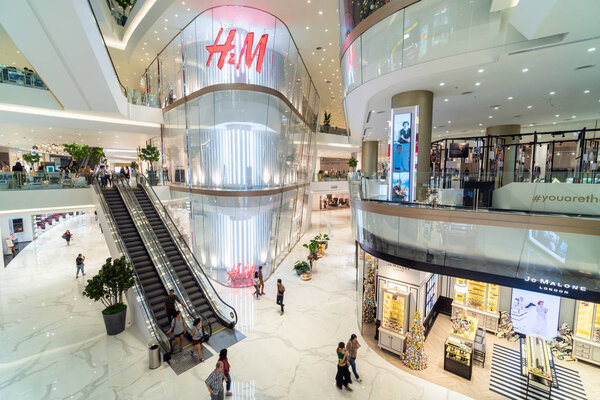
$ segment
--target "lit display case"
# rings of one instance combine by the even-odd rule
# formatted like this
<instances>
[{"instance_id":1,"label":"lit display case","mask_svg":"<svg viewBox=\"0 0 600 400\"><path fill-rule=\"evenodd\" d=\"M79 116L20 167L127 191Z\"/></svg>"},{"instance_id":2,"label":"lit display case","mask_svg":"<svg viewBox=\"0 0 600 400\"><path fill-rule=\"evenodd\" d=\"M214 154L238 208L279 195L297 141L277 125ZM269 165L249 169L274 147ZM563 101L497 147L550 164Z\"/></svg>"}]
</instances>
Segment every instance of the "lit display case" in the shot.
<instances>
[{"instance_id":1,"label":"lit display case","mask_svg":"<svg viewBox=\"0 0 600 400\"><path fill-rule=\"evenodd\" d=\"M573 342L573 354L577 359L600 365L600 305L585 301L578 301L575 322Z\"/></svg>"},{"instance_id":2,"label":"lit display case","mask_svg":"<svg viewBox=\"0 0 600 400\"><path fill-rule=\"evenodd\" d=\"M553 362L552 353L548 344L543 338L527 335L525 339L521 339L520 343L521 361L521 374L527 378L527 388L526 397L531 389L529 388L534 387L548 394L548 398L551 398L552 388L557 388L558 384Z\"/></svg>"},{"instance_id":3,"label":"lit display case","mask_svg":"<svg viewBox=\"0 0 600 400\"><path fill-rule=\"evenodd\" d=\"M500 291L499 285L457 278L455 279L456 286L466 288L466 294L455 290L454 300L452 304L452 315L466 315L472 317L477 318L481 327L492 332L496 332L498 328L499 313L498 310Z\"/></svg>"},{"instance_id":4,"label":"lit display case","mask_svg":"<svg viewBox=\"0 0 600 400\"><path fill-rule=\"evenodd\" d=\"M405 333L404 325L405 315L405 309L406 295L401 293L385 290L383 293L383 301L382 326L397 333L401 334Z\"/></svg>"},{"instance_id":5,"label":"lit display case","mask_svg":"<svg viewBox=\"0 0 600 400\"><path fill-rule=\"evenodd\" d=\"M451 336L447 338L445 345L444 369L464 378L470 380L472 372L472 348L470 343L455 337Z\"/></svg>"}]
</instances>

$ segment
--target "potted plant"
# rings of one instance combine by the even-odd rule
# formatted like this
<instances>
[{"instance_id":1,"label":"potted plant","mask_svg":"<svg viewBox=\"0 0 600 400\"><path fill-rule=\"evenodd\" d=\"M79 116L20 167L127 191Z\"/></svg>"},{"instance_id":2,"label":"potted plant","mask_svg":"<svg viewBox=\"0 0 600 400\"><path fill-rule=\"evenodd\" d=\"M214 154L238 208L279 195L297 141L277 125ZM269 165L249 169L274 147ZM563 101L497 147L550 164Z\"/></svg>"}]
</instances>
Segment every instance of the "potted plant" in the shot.
<instances>
[{"instance_id":1,"label":"potted plant","mask_svg":"<svg viewBox=\"0 0 600 400\"><path fill-rule=\"evenodd\" d=\"M307 258L310 263L310 268L312 271L314 261L315 261L319 258L318 254L319 246L318 242L314 239L311 239L310 243L304 244L303 243L303 247L307 248L309 250L309 254Z\"/></svg>"},{"instance_id":2,"label":"potted plant","mask_svg":"<svg viewBox=\"0 0 600 400\"><path fill-rule=\"evenodd\" d=\"M310 272L310 268L309 264L305 261L297 260L293 267L293 268L299 276L303 274L303 273Z\"/></svg>"},{"instance_id":3,"label":"potted plant","mask_svg":"<svg viewBox=\"0 0 600 400\"><path fill-rule=\"evenodd\" d=\"M83 161L90 155L89 146L87 145L82 145L75 143L70 144L63 144L64 151L72 157L72 161L69 167L73 168L73 163L76 163L78 168L82 167Z\"/></svg>"},{"instance_id":4,"label":"potted plant","mask_svg":"<svg viewBox=\"0 0 600 400\"><path fill-rule=\"evenodd\" d=\"M327 113L326 109L324 112L323 125L322 124L323 131L328 133L330 129L331 115L331 113Z\"/></svg>"},{"instance_id":5,"label":"potted plant","mask_svg":"<svg viewBox=\"0 0 600 400\"><path fill-rule=\"evenodd\" d=\"M88 281L82 295L96 301L101 301L105 308L102 312L106 329L108 335L115 335L125 330L126 312L127 307L123 302L123 292L134 286L135 282L134 272L129 264L124 257L113 260L109 257L96 275Z\"/></svg>"},{"instance_id":6,"label":"potted plant","mask_svg":"<svg viewBox=\"0 0 600 400\"><path fill-rule=\"evenodd\" d=\"M156 147L151 145L152 144L148 144L143 148L138 148L138 156L142 161L146 161L150 163L150 170L148 173L149 184L153 186L157 185L158 181L157 175L154 169L154 162L159 161L160 157L160 153Z\"/></svg>"},{"instance_id":7,"label":"potted plant","mask_svg":"<svg viewBox=\"0 0 600 400\"><path fill-rule=\"evenodd\" d=\"M34 164L40 161L40 155L37 153L33 152L29 154L26 153L22 155L23 161L28 163L31 165L31 169L33 172L34 168Z\"/></svg>"},{"instance_id":8,"label":"potted plant","mask_svg":"<svg viewBox=\"0 0 600 400\"><path fill-rule=\"evenodd\" d=\"M319 235L315 236L315 240L320 244L318 245L323 247L323 252L324 254L324 250L328 247L328 242L330 239L330 237L326 234L317 234Z\"/></svg>"},{"instance_id":9,"label":"potted plant","mask_svg":"<svg viewBox=\"0 0 600 400\"><path fill-rule=\"evenodd\" d=\"M89 159L91 163L95 166L105 162L106 158L102 148L97 147L92 149L89 152Z\"/></svg>"},{"instance_id":10,"label":"potted plant","mask_svg":"<svg viewBox=\"0 0 600 400\"><path fill-rule=\"evenodd\" d=\"M323 180L323 176L324 172L323 170L319 170L318 173L318 181L322 181Z\"/></svg>"},{"instance_id":11,"label":"potted plant","mask_svg":"<svg viewBox=\"0 0 600 400\"><path fill-rule=\"evenodd\" d=\"M358 161L352 155L348 161L348 165L352 170L354 173L354 168L356 168L358 164Z\"/></svg>"}]
</instances>

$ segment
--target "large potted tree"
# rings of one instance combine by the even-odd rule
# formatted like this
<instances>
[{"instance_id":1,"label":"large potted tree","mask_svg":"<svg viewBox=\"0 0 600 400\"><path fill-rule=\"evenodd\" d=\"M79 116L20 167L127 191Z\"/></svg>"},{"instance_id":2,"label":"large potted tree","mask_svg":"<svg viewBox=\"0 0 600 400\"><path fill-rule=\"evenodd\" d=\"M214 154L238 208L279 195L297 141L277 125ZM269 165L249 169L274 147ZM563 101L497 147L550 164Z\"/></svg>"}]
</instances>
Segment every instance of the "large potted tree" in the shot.
<instances>
[{"instance_id":1,"label":"large potted tree","mask_svg":"<svg viewBox=\"0 0 600 400\"><path fill-rule=\"evenodd\" d=\"M307 258L310 264L310 269L314 271L314 264L319 257L318 254L319 248L319 244L317 240L313 239L310 239L312 240L308 243L303 244L303 247L307 248L309 250L309 254Z\"/></svg>"},{"instance_id":2,"label":"large potted tree","mask_svg":"<svg viewBox=\"0 0 600 400\"><path fill-rule=\"evenodd\" d=\"M64 151L72 157L72 161L70 165L70 170L73 171L74 165L76 163L77 168L81 168L86 157L90 156L90 150L88 145L83 145L75 143L70 144L63 144Z\"/></svg>"},{"instance_id":3,"label":"large potted tree","mask_svg":"<svg viewBox=\"0 0 600 400\"><path fill-rule=\"evenodd\" d=\"M32 152L33 153L28 153L30 154L25 153L22 155L23 161L31 165L31 171L34 171L34 164L40 161L40 156L38 153Z\"/></svg>"},{"instance_id":4,"label":"large potted tree","mask_svg":"<svg viewBox=\"0 0 600 400\"><path fill-rule=\"evenodd\" d=\"M125 328L127 306L123 302L123 292L134 286L135 282L134 272L124 256L114 260L108 258L97 274L87 282L83 295L95 301L101 301L105 308L102 312L106 330L108 335L114 335L122 332Z\"/></svg>"},{"instance_id":5,"label":"large potted tree","mask_svg":"<svg viewBox=\"0 0 600 400\"><path fill-rule=\"evenodd\" d=\"M147 144L146 147L138 149L138 156L142 161L146 161L150 163L150 171L148 171L148 178L150 185L154 186L158 184L158 180L156 172L154 169L154 162L159 161L160 157L160 153L156 147L151 145L152 144Z\"/></svg>"},{"instance_id":6,"label":"large potted tree","mask_svg":"<svg viewBox=\"0 0 600 400\"><path fill-rule=\"evenodd\" d=\"M324 114L322 127L322 131L328 133L329 133L330 129L331 115L331 113L327 113L326 109L324 112Z\"/></svg>"}]
</instances>

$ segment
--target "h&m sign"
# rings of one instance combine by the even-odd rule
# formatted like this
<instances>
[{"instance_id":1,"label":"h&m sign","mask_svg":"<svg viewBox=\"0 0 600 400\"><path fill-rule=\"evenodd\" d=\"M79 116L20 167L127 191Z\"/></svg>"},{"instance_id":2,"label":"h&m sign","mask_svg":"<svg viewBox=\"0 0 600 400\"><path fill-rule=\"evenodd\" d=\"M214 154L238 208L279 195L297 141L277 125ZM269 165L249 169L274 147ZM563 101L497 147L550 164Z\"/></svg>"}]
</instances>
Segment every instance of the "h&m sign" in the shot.
<instances>
[{"instance_id":1,"label":"h&m sign","mask_svg":"<svg viewBox=\"0 0 600 400\"><path fill-rule=\"evenodd\" d=\"M231 65L235 65L236 70L240 67L243 60L249 70L256 57L256 68L257 73L261 73L268 38L268 34L263 34L259 40L255 48L253 50L254 32L247 33L238 55L236 54L234 40L236 33L235 29L230 30L224 44L218 44L224 29L221 28L218 33L213 45L205 46L210 55L209 55L206 66L209 67L213 56L216 52L220 54L217 64L218 69L222 69L226 62Z\"/></svg>"}]
</instances>

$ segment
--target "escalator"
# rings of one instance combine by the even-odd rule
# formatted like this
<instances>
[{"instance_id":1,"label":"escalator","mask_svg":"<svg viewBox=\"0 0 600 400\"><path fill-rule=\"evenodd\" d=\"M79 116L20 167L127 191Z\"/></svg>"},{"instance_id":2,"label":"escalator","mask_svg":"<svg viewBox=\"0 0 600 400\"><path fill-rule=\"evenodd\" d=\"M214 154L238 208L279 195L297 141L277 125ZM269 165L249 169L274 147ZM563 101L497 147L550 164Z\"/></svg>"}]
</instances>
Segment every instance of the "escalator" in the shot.
<instances>
[{"instance_id":1,"label":"escalator","mask_svg":"<svg viewBox=\"0 0 600 400\"><path fill-rule=\"evenodd\" d=\"M151 313L159 328L164 332L169 328L168 318L164 308L164 299L168 294L155 266L129 213L124 201L116 188L111 189L102 189L102 194L106 202L131 263L147 301Z\"/></svg>"},{"instance_id":2,"label":"escalator","mask_svg":"<svg viewBox=\"0 0 600 400\"><path fill-rule=\"evenodd\" d=\"M187 262L179 248L176 244L168 228L162 220L153 203L146 192L143 187L137 187L132 190L143 212L167 257L176 278L187 294L196 312L200 314L205 322L209 324L209 335L221 331L224 327L233 328L232 322L223 319L215 309L207 297L201 283L192 269L193 267Z\"/></svg>"}]
</instances>

